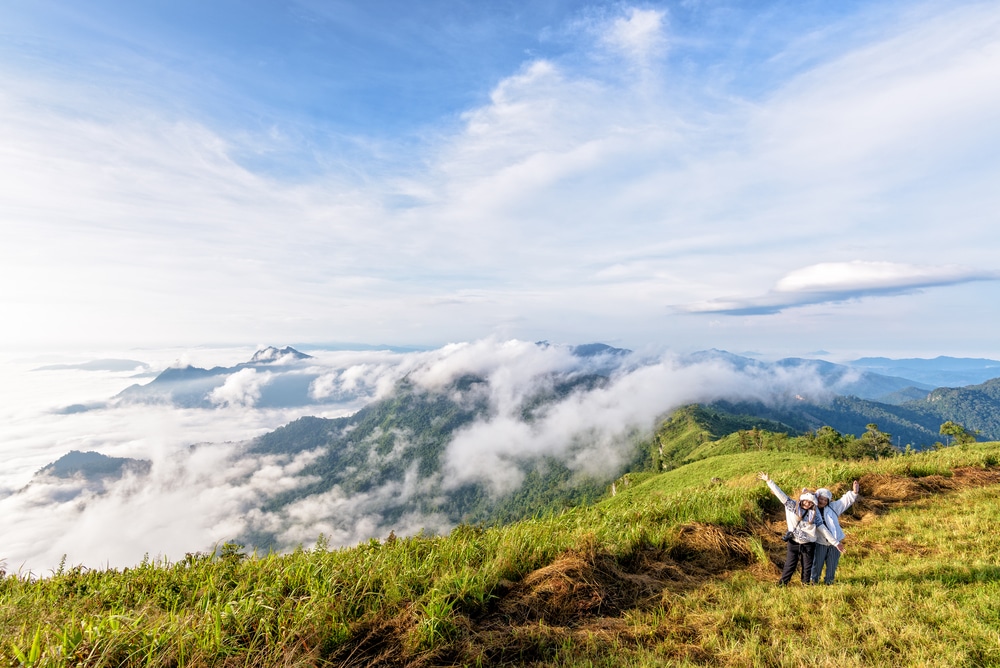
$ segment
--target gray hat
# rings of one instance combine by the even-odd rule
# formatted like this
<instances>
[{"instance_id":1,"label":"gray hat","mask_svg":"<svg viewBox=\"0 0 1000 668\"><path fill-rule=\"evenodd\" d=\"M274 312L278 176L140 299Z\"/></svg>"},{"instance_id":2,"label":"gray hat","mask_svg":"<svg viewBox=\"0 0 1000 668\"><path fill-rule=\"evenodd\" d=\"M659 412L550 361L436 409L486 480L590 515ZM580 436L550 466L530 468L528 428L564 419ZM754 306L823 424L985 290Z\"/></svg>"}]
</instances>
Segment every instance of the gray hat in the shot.
<instances>
[{"instance_id":1,"label":"gray hat","mask_svg":"<svg viewBox=\"0 0 1000 668\"><path fill-rule=\"evenodd\" d=\"M832 500L832 493L829 489L825 488L821 488L816 492L816 496L819 497L821 496L827 498L828 500Z\"/></svg>"},{"instance_id":2,"label":"gray hat","mask_svg":"<svg viewBox=\"0 0 1000 668\"><path fill-rule=\"evenodd\" d=\"M816 496L810 493L805 493L800 495L799 502L805 501L809 501L816 505L817 501Z\"/></svg>"}]
</instances>

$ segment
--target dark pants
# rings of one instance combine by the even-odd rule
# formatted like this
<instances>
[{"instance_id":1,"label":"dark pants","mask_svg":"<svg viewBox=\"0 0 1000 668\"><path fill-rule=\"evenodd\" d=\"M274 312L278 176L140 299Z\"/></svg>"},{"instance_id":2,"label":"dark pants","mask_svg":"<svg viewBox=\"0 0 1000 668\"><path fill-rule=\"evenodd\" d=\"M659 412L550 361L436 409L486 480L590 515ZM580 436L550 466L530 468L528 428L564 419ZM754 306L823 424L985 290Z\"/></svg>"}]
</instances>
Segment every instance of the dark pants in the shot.
<instances>
[{"instance_id":1,"label":"dark pants","mask_svg":"<svg viewBox=\"0 0 1000 668\"><path fill-rule=\"evenodd\" d=\"M798 544L793 540L787 543L787 549L786 560L779 584L788 584L795 572L801 563L802 581L804 584L808 584L811 578L813 558L815 546L815 543Z\"/></svg>"},{"instance_id":2,"label":"dark pants","mask_svg":"<svg viewBox=\"0 0 1000 668\"><path fill-rule=\"evenodd\" d=\"M829 585L834 582L835 574L839 560L840 554L839 550L834 546L821 545L817 543L815 549L813 562L812 583L818 583L823 573L824 564L826 567L825 584Z\"/></svg>"}]
</instances>

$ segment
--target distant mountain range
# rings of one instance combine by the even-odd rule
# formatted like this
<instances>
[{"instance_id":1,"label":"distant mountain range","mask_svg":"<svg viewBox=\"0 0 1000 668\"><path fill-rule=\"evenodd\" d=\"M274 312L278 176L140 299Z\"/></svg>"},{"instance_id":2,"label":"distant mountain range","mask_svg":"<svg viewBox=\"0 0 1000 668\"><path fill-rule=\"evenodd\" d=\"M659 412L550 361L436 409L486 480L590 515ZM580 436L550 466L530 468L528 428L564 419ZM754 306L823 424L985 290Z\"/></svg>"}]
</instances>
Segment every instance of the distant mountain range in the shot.
<instances>
[{"instance_id":1,"label":"distant mountain range","mask_svg":"<svg viewBox=\"0 0 1000 668\"><path fill-rule=\"evenodd\" d=\"M92 451L83 452L76 450L72 450L64 456L39 470L36 475L43 476L50 476L63 479L77 477L91 481L109 478L119 478L129 470L141 474L148 472L150 467L150 461L128 458L112 457Z\"/></svg>"},{"instance_id":2,"label":"distant mountain range","mask_svg":"<svg viewBox=\"0 0 1000 668\"><path fill-rule=\"evenodd\" d=\"M856 396L835 396L825 401L799 401L771 404L756 402L737 402L721 401L713 403L712 407L727 413L752 416L786 425L790 433L801 433L815 430L823 426L830 426L842 433L859 436L864 433L867 424L874 423L893 436L893 444L902 447L909 444L920 450L944 439L939 431L941 424L949 420L958 422L968 429L979 433L980 440L1000 440L1000 377L980 384L959 388L938 388L918 398L901 401L895 404L862 399Z\"/></svg>"},{"instance_id":3,"label":"distant mountain range","mask_svg":"<svg viewBox=\"0 0 1000 668\"><path fill-rule=\"evenodd\" d=\"M259 393L253 405L269 408L297 406L322 403L311 390L313 382L321 375L322 371L309 372L305 363L313 357L290 347L267 347L255 352L250 361L227 367L199 368L191 365L166 369L148 383L132 385L116 395L115 400L137 403L167 403L186 408L211 408L223 403L212 393L224 386L229 379L244 370L267 373L255 386Z\"/></svg>"},{"instance_id":4,"label":"distant mountain range","mask_svg":"<svg viewBox=\"0 0 1000 668\"><path fill-rule=\"evenodd\" d=\"M60 503L75 499L86 491L98 494L102 494L123 477L129 474L141 477L147 475L151 469L151 462L146 460L108 456L97 452L72 450L55 461L38 470L21 492L25 492L34 487L41 487L49 500Z\"/></svg>"},{"instance_id":5,"label":"distant mountain range","mask_svg":"<svg viewBox=\"0 0 1000 668\"><path fill-rule=\"evenodd\" d=\"M113 401L132 403L165 403L186 408L215 408L223 403L223 388L236 374L249 370L261 374L254 380L244 378L244 384L253 383L256 393L252 405L261 408L282 408L329 404L343 404L364 399L367 393L363 384L350 389L318 393L316 384L319 379L337 371L308 363L314 358L291 347L278 348L268 347L257 351L249 361L229 367L202 368L193 366L167 368L148 383L132 385L115 396ZM632 351L597 343L570 347L570 352L576 357L592 362L597 370L609 375ZM72 406L62 409L63 413L81 412L105 406L102 404ZM551 344L539 341L538 346L546 347Z\"/></svg>"},{"instance_id":6,"label":"distant mountain range","mask_svg":"<svg viewBox=\"0 0 1000 668\"><path fill-rule=\"evenodd\" d=\"M341 403L363 400L367 394L363 391L317 392L315 383L328 369L310 364L311 356L289 347L267 347L257 351L249 361L227 367L202 368L191 366L168 368L147 383L131 385L114 397L112 402L165 403L181 407L210 409L225 404L222 387L234 376L248 369L259 373L254 380L244 374L241 382L254 385L253 405L262 408L281 408ZM688 355L682 359L689 364L717 361L738 370L762 373L774 370L814 374L821 382L822 390L831 395L850 396L892 405L902 405L925 397L938 387L962 387L983 382L1000 375L1000 361L980 358L891 359L878 357L862 358L841 365L818 359L787 358L770 363L720 350L708 350ZM569 346L572 354L580 359L599 360L599 372L608 376L623 364L637 364L632 351L599 343ZM127 370L147 368L141 362L108 359L71 365L54 365L38 369ZM68 406L58 412L71 413L106 407L106 403ZM537 345L548 348L551 344L541 340Z\"/></svg>"},{"instance_id":7,"label":"distant mountain range","mask_svg":"<svg viewBox=\"0 0 1000 668\"><path fill-rule=\"evenodd\" d=\"M912 358L908 359L892 359L881 357L862 358L848 363L849 366L882 375L908 379L915 384L933 387L958 387L982 383L993 378L1000 377L1000 361L978 358L959 358L940 356L933 359Z\"/></svg>"},{"instance_id":8,"label":"distant mountain range","mask_svg":"<svg viewBox=\"0 0 1000 668\"><path fill-rule=\"evenodd\" d=\"M926 396L934 387L910 379L876 373L851 366L832 363L822 360L795 358L786 358L773 362L765 362L723 351L713 349L692 354L683 358L689 363L701 363L713 361L723 362L740 371L762 373L775 369L813 374L821 383L820 390L831 395L841 395L881 401L899 396L903 392L908 399L911 392Z\"/></svg>"}]
</instances>

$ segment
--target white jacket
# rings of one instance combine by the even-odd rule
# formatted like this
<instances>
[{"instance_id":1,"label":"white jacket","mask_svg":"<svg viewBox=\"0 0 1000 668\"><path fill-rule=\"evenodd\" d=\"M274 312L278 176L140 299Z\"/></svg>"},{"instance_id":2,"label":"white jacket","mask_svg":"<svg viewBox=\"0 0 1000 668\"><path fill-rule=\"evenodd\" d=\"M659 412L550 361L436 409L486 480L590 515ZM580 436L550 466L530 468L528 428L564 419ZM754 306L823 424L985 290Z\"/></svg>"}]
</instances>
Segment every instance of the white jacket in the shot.
<instances>
[{"instance_id":1,"label":"white jacket","mask_svg":"<svg viewBox=\"0 0 1000 668\"><path fill-rule=\"evenodd\" d=\"M798 501L791 499L772 481L768 479L767 484L770 489L785 507L788 530L793 532L794 541L801 544L817 542L818 536L823 538L828 542L822 543L829 545L839 543L820 518L815 507L807 512L801 508Z\"/></svg>"},{"instance_id":2,"label":"white jacket","mask_svg":"<svg viewBox=\"0 0 1000 668\"><path fill-rule=\"evenodd\" d=\"M820 511L824 525L825 525L831 538L827 538L822 535L818 536L817 543L825 545L833 545L839 543L845 536L838 517L849 508L858 499L858 494L853 491L848 491L839 499L835 501L830 501L827 506Z\"/></svg>"}]
</instances>

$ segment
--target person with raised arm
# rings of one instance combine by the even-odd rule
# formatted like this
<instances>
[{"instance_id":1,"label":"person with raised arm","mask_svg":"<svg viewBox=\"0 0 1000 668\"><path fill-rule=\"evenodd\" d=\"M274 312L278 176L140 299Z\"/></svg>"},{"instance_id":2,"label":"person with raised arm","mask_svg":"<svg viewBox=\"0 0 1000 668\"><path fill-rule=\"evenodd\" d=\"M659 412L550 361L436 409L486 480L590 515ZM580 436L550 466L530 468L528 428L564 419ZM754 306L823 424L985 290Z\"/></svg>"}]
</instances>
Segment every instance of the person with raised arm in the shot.
<instances>
[{"instance_id":1,"label":"person with raised arm","mask_svg":"<svg viewBox=\"0 0 1000 668\"><path fill-rule=\"evenodd\" d=\"M762 471L756 476L766 483L771 491L784 506L788 531L783 538L787 545L786 559L778 586L786 586L800 566L802 582L807 585L811 584L814 551L818 534L823 535L830 544L841 550L840 544L822 521L816 509L817 496L806 491L800 493L798 500L792 499L786 494L772 481L767 473Z\"/></svg>"},{"instance_id":2,"label":"person with raised arm","mask_svg":"<svg viewBox=\"0 0 1000 668\"><path fill-rule=\"evenodd\" d=\"M831 491L826 488L817 489L817 511L828 530L834 541L828 540L826 536L821 533L817 535L811 578L812 584L818 584L825 566L826 572L823 584L829 585L833 584L840 555L843 551L842 542L845 536L839 520L840 515L848 509L859 497L859 482L855 480L850 491L846 492L840 499L833 501Z\"/></svg>"}]
</instances>

